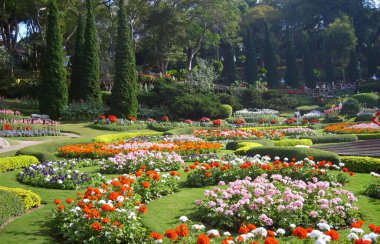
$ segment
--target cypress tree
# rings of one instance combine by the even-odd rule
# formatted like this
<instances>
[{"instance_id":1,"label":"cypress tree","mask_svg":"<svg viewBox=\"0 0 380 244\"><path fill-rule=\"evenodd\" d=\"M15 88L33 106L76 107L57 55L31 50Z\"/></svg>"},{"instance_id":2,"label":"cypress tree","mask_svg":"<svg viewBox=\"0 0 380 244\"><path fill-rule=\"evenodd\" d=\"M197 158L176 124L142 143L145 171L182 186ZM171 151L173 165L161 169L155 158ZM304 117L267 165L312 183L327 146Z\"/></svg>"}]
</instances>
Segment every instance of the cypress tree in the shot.
<instances>
[{"instance_id":1,"label":"cypress tree","mask_svg":"<svg viewBox=\"0 0 380 244\"><path fill-rule=\"evenodd\" d=\"M232 44L228 42L229 41L222 40L221 44L221 48L223 55L223 70L222 74L224 81L225 84L232 84L236 79L237 78L236 73L236 66L234 58L234 48Z\"/></svg>"},{"instance_id":2,"label":"cypress tree","mask_svg":"<svg viewBox=\"0 0 380 244\"><path fill-rule=\"evenodd\" d=\"M39 104L40 112L48 115L53 119L58 119L67 105L68 97L68 90L66 81L65 54L63 44L63 39L60 28L59 19L59 14L56 0L50 0L48 7L48 21L46 33L46 47L44 55L44 61L42 73L42 79L39 97Z\"/></svg>"},{"instance_id":3,"label":"cypress tree","mask_svg":"<svg viewBox=\"0 0 380 244\"><path fill-rule=\"evenodd\" d=\"M247 29L247 33L246 33L244 42L245 44L245 53L246 57L245 68L245 78L246 82L250 84L254 84L256 82L258 74L257 63L256 52L253 38L251 29L248 25Z\"/></svg>"},{"instance_id":4,"label":"cypress tree","mask_svg":"<svg viewBox=\"0 0 380 244\"><path fill-rule=\"evenodd\" d=\"M76 100L83 99L81 90L82 92L85 88L83 86L83 79L82 75L83 69L83 62L84 34L85 28L82 16L83 15L79 15L76 33L76 37L75 52L72 58L72 67L70 80L71 80L69 91L69 100L71 101Z\"/></svg>"},{"instance_id":5,"label":"cypress tree","mask_svg":"<svg viewBox=\"0 0 380 244\"><path fill-rule=\"evenodd\" d=\"M118 5L119 5L118 20L117 42L115 58L115 77L111 97L111 112L119 116L125 117L128 116L136 116L137 114L138 103L137 98L138 88L137 77L135 67L135 56L132 44L130 28L128 24L127 17L124 4L124 0L119 0Z\"/></svg>"},{"instance_id":6,"label":"cypress tree","mask_svg":"<svg viewBox=\"0 0 380 244\"><path fill-rule=\"evenodd\" d=\"M293 48L293 42L291 37L289 33L287 36L286 45L286 71L285 80L288 85L294 88L298 88L300 84L299 81L296 59Z\"/></svg>"},{"instance_id":7,"label":"cypress tree","mask_svg":"<svg viewBox=\"0 0 380 244\"><path fill-rule=\"evenodd\" d=\"M350 58L349 63L347 67L347 71L348 77L351 82L354 82L360 79L361 76L360 71L359 62L356 51L354 48L350 53Z\"/></svg>"},{"instance_id":8,"label":"cypress tree","mask_svg":"<svg viewBox=\"0 0 380 244\"><path fill-rule=\"evenodd\" d=\"M84 99L90 102L101 103L100 81L99 74L98 48L96 35L95 22L91 0L87 0L87 15L85 33L85 38L83 54L83 71L82 75L83 79L83 89L80 91Z\"/></svg>"},{"instance_id":9,"label":"cypress tree","mask_svg":"<svg viewBox=\"0 0 380 244\"><path fill-rule=\"evenodd\" d=\"M276 57L274 52L273 47L272 41L270 36L268 24L266 24L265 27L265 33L264 54L264 59L265 67L267 70L267 82L269 86L269 87L274 88L278 86L279 84L278 74Z\"/></svg>"},{"instance_id":10,"label":"cypress tree","mask_svg":"<svg viewBox=\"0 0 380 244\"><path fill-rule=\"evenodd\" d=\"M305 33L304 37L303 64L303 74L306 86L309 88L315 88L316 86L316 78L314 74L314 70L313 57L310 47L309 40Z\"/></svg>"},{"instance_id":11,"label":"cypress tree","mask_svg":"<svg viewBox=\"0 0 380 244\"><path fill-rule=\"evenodd\" d=\"M324 49L325 55L325 67L326 77L326 81L331 83L336 81L335 72L334 68L332 51L330 46L329 45L325 45L325 51Z\"/></svg>"}]
</instances>

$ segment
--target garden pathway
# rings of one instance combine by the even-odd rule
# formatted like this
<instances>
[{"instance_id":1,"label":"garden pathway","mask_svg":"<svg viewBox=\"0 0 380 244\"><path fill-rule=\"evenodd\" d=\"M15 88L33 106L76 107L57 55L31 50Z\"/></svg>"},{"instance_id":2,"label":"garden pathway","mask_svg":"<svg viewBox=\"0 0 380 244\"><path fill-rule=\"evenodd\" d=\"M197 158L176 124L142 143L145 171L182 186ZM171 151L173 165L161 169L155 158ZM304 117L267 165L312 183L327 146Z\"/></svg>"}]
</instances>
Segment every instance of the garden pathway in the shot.
<instances>
[{"instance_id":1,"label":"garden pathway","mask_svg":"<svg viewBox=\"0 0 380 244\"><path fill-rule=\"evenodd\" d=\"M314 146L314 148L320 149L337 153L338 155L353 156L366 156L379 157L380 159L380 138L375 140L358 141L354 142L342 143L333 144L321 145Z\"/></svg>"},{"instance_id":2,"label":"garden pathway","mask_svg":"<svg viewBox=\"0 0 380 244\"><path fill-rule=\"evenodd\" d=\"M51 139L35 141L27 141L29 140L21 141L23 140L18 141L18 143L14 145L10 145L9 147L1 148L0 149L0 153L3 153L11 151L19 150L26 147L40 144L53 141L69 139L65 137L61 137L56 139ZM73 133L61 133L61 134L70 138L79 138L80 136L80 135Z\"/></svg>"}]
</instances>

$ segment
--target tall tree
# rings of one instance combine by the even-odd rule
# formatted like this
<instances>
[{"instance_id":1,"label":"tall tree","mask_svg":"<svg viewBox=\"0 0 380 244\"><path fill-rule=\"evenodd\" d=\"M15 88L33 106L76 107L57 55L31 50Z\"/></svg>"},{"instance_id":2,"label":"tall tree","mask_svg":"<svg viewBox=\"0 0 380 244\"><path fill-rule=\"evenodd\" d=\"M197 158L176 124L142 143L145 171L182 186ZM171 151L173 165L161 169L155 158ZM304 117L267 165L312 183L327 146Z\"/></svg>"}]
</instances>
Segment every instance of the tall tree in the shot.
<instances>
[{"instance_id":1,"label":"tall tree","mask_svg":"<svg viewBox=\"0 0 380 244\"><path fill-rule=\"evenodd\" d=\"M91 102L100 103L101 101L100 83L99 72L99 63L97 38L96 37L95 20L91 0L87 0L87 15L85 33L85 38L83 54L83 74L82 72L83 80L83 90L80 91L84 99Z\"/></svg>"},{"instance_id":2,"label":"tall tree","mask_svg":"<svg viewBox=\"0 0 380 244\"><path fill-rule=\"evenodd\" d=\"M138 88L137 77L135 67L135 57L132 43L130 27L127 21L127 17L125 9L124 0L119 0L118 3L119 8L118 17L118 21L117 42L115 58L115 74L114 85L112 89L111 99L111 113L124 117L129 116L136 116L137 114L138 103L137 98Z\"/></svg>"},{"instance_id":3,"label":"tall tree","mask_svg":"<svg viewBox=\"0 0 380 244\"><path fill-rule=\"evenodd\" d=\"M46 33L46 46L44 62L42 73L42 79L39 97L39 105L41 113L48 114L53 119L58 119L61 115L67 104L68 98L68 93L66 80L65 55L63 45L63 40L60 28L59 15L57 4L56 0L50 0L48 7L48 23Z\"/></svg>"},{"instance_id":4,"label":"tall tree","mask_svg":"<svg viewBox=\"0 0 380 244\"><path fill-rule=\"evenodd\" d=\"M304 36L303 51L303 76L305 83L306 87L311 88L315 88L316 86L316 78L314 74L314 65L312 52L310 46L310 42L307 34L305 32Z\"/></svg>"},{"instance_id":5,"label":"tall tree","mask_svg":"<svg viewBox=\"0 0 380 244\"><path fill-rule=\"evenodd\" d=\"M246 61L245 64L245 78L246 82L250 84L254 84L256 82L258 74L257 63L257 56L255 48L254 41L251 29L248 25L247 29L247 33L245 34L244 41Z\"/></svg>"},{"instance_id":6,"label":"tall tree","mask_svg":"<svg viewBox=\"0 0 380 244\"><path fill-rule=\"evenodd\" d=\"M72 66L70 80L69 96L69 100L72 101L81 99L85 99L82 96L82 92L85 88L83 84L83 78L82 74L83 70L83 64L84 60L83 55L84 43L85 37L84 39L85 28L83 19L81 14L79 15L76 34L75 52L72 59Z\"/></svg>"},{"instance_id":7,"label":"tall tree","mask_svg":"<svg viewBox=\"0 0 380 244\"><path fill-rule=\"evenodd\" d=\"M290 33L287 33L286 48L286 71L285 80L288 85L295 88L298 88L300 84L299 79L297 65L296 61L296 57L294 53L293 45L293 41Z\"/></svg>"},{"instance_id":8,"label":"tall tree","mask_svg":"<svg viewBox=\"0 0 380 244\"><path fill-rule=\"evenodd\" d=\"M355 49L352 49L350 53L350 58L349 63L347 67L347 71L348 77L351 82L354 82L360 79L361 78L359 62L357 54Z\"/></svg>"},{"instance_id":9,"label":"tall tree","mask_svg":"<svg viewBox=\"0 0 380 244\"><path fill-rule=\"evenodd\" d=\"M330 46L325 44L324 45L324 59L325 77L326 81L331 83L336 81L335 69L333 61L333 53Z\"/></svg>"},{"instance_id":10,"label":"tall tree","mask_svg":"<svg viewBox=\"0 0 380 244\"><path fill-rule=\"evenodd\" d=\"M226 40L222 40L220 46L222 54L223 60L223 70L222 74L223 80L225 84L230 84L234 83L237 78L236 72L235 55L234 48L233 44Z\"/></svg>"},{"instance_id":11,"label":"tall tree","mask_svg":"<svg viewBox=\"0 0 380 244\"><path fill-rule=\"evenodd\" d=\"M264 59L265 67L267 70L267 77L266 77L268 84L271 88L276 88L279 84L276 56L273 47L272 40L270 35L269 28L268 24L266 24L264 29L265 31L264 55Z\"/></svg>"}]
</instances>

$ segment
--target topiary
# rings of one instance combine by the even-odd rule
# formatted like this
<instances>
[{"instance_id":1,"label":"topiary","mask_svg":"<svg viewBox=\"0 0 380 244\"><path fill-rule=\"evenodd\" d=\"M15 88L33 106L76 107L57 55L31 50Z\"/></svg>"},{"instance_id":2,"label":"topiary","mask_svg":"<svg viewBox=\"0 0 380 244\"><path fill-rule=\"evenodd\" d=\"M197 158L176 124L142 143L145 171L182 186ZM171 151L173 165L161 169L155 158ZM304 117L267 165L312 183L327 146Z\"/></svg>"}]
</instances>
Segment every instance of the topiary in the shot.
<instances>
[{"instance_id":1,"label":"topiary","mask_svg":"<svg viewBox=\"0 0 380 244\"><path fill-rule=\"evenodd\" d=\"M283 139L285 140L274 141L274 145L280 147L293 147L297 145L313 146L313 142L309 139Z\"/></svg>"},{"instance_id":2,"label":"topiary","mask_svg":"<svg viewBox=\"0 0 380 244\"><path fill-rule=\"evenodd\" d=\"M353 117L360 112L360 109L361 107L359 103L356 99L349 99L344 103L342 108L341 110L341 114L349 117Z\"/></svg>"},{"instance_id":3,"label":"topiary","mask_svg":"<svg viewBox=\"0 0 380 244\"><path fill-rule=\"evenodd\" d=\"M221 109L222 109L221 115L223 115L223 116L219 118L230 118L232 115L233 110L231 106L226 104L222 104L224 105L221 105Z\"/></svg>"}]
</instances>

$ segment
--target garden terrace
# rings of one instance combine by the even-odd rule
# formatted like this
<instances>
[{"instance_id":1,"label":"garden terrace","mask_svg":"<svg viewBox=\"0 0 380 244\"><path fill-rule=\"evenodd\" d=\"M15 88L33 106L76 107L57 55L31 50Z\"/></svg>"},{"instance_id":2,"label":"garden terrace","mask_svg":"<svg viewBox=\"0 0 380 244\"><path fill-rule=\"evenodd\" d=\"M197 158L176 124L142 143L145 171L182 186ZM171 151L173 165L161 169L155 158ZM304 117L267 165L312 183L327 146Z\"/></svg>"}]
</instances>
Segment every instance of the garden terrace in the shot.
<instances>
[{"instance_id":1,"label":"garden terrace","mask_svg":"<svg viewBox=\"0 0 380 244\"><path fill-rule=\"evenodd\" d=\"M314 148L334 152L338 154L338 155L361 156L367 156L376 157L380 158L380 139L375 139L377 140L358 141L354 142L342 143L332 144L320 145L314 146Z\"/></svg>"}]
</instances>

